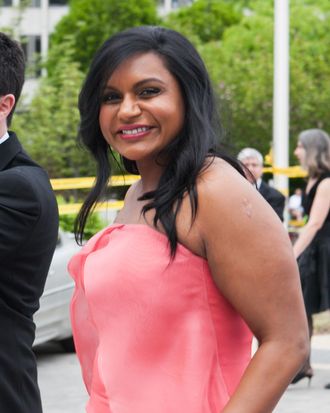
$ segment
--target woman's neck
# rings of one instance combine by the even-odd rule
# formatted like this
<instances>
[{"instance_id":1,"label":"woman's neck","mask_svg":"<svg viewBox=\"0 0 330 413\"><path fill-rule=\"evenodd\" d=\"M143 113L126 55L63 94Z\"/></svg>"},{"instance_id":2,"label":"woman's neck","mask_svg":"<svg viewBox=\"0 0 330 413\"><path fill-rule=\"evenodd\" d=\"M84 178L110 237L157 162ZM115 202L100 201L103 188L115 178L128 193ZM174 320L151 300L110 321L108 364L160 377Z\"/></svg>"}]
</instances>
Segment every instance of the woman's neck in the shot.
<instances>
[{"instance_id":1,"label":"woman's neck","mask_svg":"<svg viewBox=\"0 0 330 413\"><path fill-rule=\"evenodd\" d=\"M144 193L156 190L157 186L158 188L159 181L165 169L165 168L162 167L153 163L154 164L138 163L137 161L137 166L140 176L141 176L140 187L141 192Z\"/></svg>"}]
</instances>

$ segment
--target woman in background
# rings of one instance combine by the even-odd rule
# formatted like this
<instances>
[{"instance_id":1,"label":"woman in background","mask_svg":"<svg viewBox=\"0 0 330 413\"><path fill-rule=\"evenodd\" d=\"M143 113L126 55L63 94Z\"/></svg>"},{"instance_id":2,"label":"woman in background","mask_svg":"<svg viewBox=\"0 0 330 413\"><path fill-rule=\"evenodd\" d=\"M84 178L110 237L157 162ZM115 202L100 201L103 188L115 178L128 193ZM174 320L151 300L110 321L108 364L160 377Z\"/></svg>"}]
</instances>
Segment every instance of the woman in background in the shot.
<instances>
[{"instance_id":1,"label":"woman in background","mask_svg":"<svg viewBox=\"0 0 330 413\"><path fill-rule=\"evenodd\" d=\"M307 170L308 176L307 184L302 204L308 220L294 245L294 254L301 266L306 265L307 270L301 268L303 295L308 319L310 339L313 333L313 320L312 315L330 309L330 140L329 136L325 131L318 129L308 129L299 134L297 146L294 152L302 167ZM293 380L293 384L306 377L311 379L313 375L313 370L310 363L310 357L303 368Z\"/></svg>"},{"instance_id":2,"label":"woman in background","mask_svg":"<svg viewBox=\"0 0 330 413\"><path fill-rule=\"evenodd\" d=\"M110 175L109 155L113 149L120 154L127 171L141 175L141 179L130 187L115 223L94 236L70 262L70 271L77 282L71 309L74 338L90 398L87 407L88 413L270 413L307 356L308 350L307 328L297 268L287 234L270 207L248 182L240 165L222 151L216 152L219 128L213 93L204 63L190 42L177 32L159 27L139 27L117 34L105 42L94 58L80 95L79 106L81 116L80 137L97 161L97 183L84 203L77 222L77 237L81 240L86 220L94 205L105 193ZM252 332L261 344L250 362Z\"/></svg>"}]
</instances>

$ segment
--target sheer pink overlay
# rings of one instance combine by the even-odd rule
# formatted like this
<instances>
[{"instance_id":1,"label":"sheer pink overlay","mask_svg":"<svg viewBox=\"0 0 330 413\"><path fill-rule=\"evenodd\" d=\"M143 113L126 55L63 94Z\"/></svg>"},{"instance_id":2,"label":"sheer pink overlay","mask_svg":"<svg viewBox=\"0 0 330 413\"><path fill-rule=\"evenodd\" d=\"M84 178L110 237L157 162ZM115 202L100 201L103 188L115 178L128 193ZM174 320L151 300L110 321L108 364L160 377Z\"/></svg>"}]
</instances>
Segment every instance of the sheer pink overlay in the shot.
<instances>
[{"instance_id":1,"label":"sheer pink overlay","mask_svg":"<svg viewBox=\"0 0 330 413\"><path fill-rule=\"evenodd\" d=\"M87 406L87 413L220 413L238 383L250 359L252 335L243 320L219 292L212 279L207 261L195 255L182 245L179 245L175 259L170 263L166 236L145 225L133 225L115 224L94 236L70 262L68 269L77 283L71 306L72 324L77 353L90 399Z\"/></svg>"}]
</instances>

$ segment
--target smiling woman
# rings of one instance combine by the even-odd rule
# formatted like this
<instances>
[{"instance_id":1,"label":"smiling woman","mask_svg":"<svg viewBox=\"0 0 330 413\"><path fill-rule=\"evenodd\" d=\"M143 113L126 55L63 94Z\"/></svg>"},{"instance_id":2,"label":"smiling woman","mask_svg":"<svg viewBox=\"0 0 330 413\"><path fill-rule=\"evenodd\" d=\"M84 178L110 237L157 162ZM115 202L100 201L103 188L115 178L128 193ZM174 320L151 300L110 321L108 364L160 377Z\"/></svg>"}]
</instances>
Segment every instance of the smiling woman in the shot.
<instances>
[{"instance_id":1,"label":"smiling woman","mask_svg":"<svg viewBox=\"0 0 330 413\"><path fill-rule=\"evenodd\" d=\"M144 169L154 168L155 162L161 152L172 140L176 138L183 127L184 115L184 105L178 82L165 67L161 58L153 52L135 55L121 63L116 69L107 82L103 96L99 119L102 134L110 146L126 158L136 162L139 170Z\"/></svg>"},{"instance_id":2,"label":"smiling woman","mask_svg":"<svg viewBox=\"0 0 330 413\"><path fill-rule=\"evenodd\" d=\"M128 172L140 174L141 179L130 187L115 223L94 236L71 261L69 269L77 284L71 308L75 344L90 398L87 407L88 413L256 413L269 413L308 355L307 328L296 264L288 237L274 212L246 179L241 165L217 147L219 135L217 112L208 74L200 57L190 42L177 32L159 27L138 27L119 33L105 42L95 56L80 94L79 107L81 116L80 139L96 158L98 171L96 184L83 205L76 224L76 238L81 239L87 217L97 201L104 194L110 174L109 154L118 151ZM255 356L250 361L252 333L256 336L260 344ZM285 354L286 363L280 363Z\"/></svg>"}]
</instances>

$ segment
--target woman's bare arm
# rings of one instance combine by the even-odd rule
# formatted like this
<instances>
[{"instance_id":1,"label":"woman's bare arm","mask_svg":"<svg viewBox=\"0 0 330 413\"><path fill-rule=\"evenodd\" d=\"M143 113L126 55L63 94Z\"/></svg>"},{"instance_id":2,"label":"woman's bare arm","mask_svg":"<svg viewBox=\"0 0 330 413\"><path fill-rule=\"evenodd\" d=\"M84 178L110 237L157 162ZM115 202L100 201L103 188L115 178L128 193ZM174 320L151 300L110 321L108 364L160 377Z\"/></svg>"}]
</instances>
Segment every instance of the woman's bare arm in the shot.
<instances>
[{"instance_id":1,"label":"woman's bare arm","mask_svg":"<svg viewBox=\"0 0 330 413\"><path fill-rule=\"evenodd\" d=\"M297 268L288 236L276 214L251 185L224 161L219 160L214 162L202 176L198 186L199 208L195 223L203 241L204 249L214 280L225 297L243 317L260 344L236 391L222 413L270 413L291 380L302 365L308 354L308 336L306 319Z\"/></svg>"},{"instance_id":2,"label":"woman's bare arm","mask_svg":"<svg viewBox=\"0 0 330 413\"><path fill-rule=\"evenodd\" d=\"M329 212L330 208L330 178L325 178L319 185L317 189L311 210L308 222L303 228L298 238L293 247L296 259L312 241L316 233L322 226Z\"/></svg>"}]
</instances>

